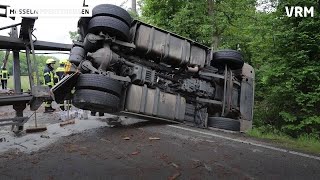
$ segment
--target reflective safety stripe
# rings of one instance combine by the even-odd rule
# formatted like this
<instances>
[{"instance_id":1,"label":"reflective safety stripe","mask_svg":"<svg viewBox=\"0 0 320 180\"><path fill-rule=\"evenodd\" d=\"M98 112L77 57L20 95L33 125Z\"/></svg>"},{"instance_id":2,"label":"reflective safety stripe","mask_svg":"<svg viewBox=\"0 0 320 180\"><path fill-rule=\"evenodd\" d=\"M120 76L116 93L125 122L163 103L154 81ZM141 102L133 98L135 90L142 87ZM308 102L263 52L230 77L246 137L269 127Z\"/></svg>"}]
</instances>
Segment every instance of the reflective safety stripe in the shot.
<instances>
[{"instance_id":1,"label":"reflective safety stripe","mask_svg":"<svg viewBox=\"0 0 320 180\"><path fill-rule=\"evenodd\" d=\"M62 67L58 67L56 70L56 72L65 72L65 68Z\"/></svg>"},{"instance_id":2,"label":"reflective safety stripe","mask_svg":"<svg viewBox=\"0 0 320 180\"><path fill-rule=\"evenodd\" d=\"M1 73L1 80L8 80L8 71L6 70L2 70Z\"/></svg>"},{"instance_id":3,"label":"reflective safety stripe","mask_svg":"<svg viewBox=\"0 0 320 180\"><path fill-rule=\"evenodd\" d=\"M48 72L44 73L44 77L47 76L51 77L50 78L50 82L45 83L47 82L45 82L45 77L44 80L44 84L50 86L48 85L53 86L54 86L54 82L55 74L53 71Z\"/></svg>"},{"instance_id":4,"label":"reflective safety stripe","mask_svg":"<svg viewBox=\"0 0 320 180\"><path fill-rule=\"evenodd\" d=\"M49 82L49 83L44 84L48 86L53 86L54 85L53 82Z\"/></svg>"},{"instance_id":5,"label":"reflective safety stripe","mask_svg":"<svg viewBox=\"0 0 320 180\"><path fill-rule=\"evenodd\" d=\"M45 107L52 107L52 102L45 102Z\"/></svg>"}]
</instances>

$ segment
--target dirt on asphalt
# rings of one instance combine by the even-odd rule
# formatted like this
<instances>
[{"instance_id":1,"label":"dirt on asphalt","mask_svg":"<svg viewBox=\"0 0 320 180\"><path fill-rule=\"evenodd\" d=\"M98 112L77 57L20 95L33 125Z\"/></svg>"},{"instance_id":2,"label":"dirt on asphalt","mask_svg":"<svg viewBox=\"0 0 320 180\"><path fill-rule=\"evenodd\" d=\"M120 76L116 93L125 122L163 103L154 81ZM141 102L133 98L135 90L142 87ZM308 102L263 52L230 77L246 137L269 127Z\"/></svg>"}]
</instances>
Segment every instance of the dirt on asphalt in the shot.
<instances>
[{"instance_id":1,"label":"dirt on asphalt","mask_svg":"<svg viewBox=\"0 0 320 180\"><path fill-rule=\"evenodd\" d=\"M180 125L168 125L163 123L145 122L138 122L129 118L124 120L135 122L130 125L118 127L110 127L105 123L106 117L89 117L89 120L76 120L76 124L58 128L59 119L56 114L51 114L52 118L45 114L46 122L52 121L48 132L32 134L10 139L11 143L16 142L22 138L27 138L30 142L19 142L21 146L17 145L10 149L0 153L0 179L320 179L320 160L262 147L221 138L219 136L226 136L231 139L236 138L237 134L228 135L224 133L187 127ZM36 144L39 149L33 148L32 143ZM34 142L29 139L36 138ZM3 147L0 142L0 148Z\"/></svg>"}]
</instances>

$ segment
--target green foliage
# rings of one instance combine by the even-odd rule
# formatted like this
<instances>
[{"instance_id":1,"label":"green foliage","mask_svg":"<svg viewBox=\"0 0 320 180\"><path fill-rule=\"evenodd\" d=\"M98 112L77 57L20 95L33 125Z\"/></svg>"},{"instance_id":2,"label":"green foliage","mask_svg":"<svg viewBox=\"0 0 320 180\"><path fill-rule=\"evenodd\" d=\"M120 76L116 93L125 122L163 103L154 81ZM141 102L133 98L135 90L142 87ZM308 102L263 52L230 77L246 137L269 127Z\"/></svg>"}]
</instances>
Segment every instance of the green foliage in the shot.
<instances>
[{"instance_id":1,"label":"green foliage","mask_svg":"<svg viewBox=\"0 0 320 180\"><path fill-rule=\"evenodd\" d=\"M260 1L250 0L241 0L237 1L229 0L156 0L141 0L142 20L213 47L237 49L239 46L244 55L246 62L254 66L256 74L256 86L254 118L254 126L271 127L275 131L284 133L293 137L299 137L303 134L319 137L320 133L320 44L320 13L319 5L316 0L264 0ZM315 17L300 18L286 17L285 6L315 7ZM260 11L256 9L269 9L269 11Z\"/></svg>"},{"instance_id":2,"label":"green foliage","mask_svg":"<svg viewBox=\"0 0 320 180\"><path fill-rule=\"evenodd\" d=\"M186 1L182 0L162 0L158 1L152 0L142 0L141 6L142 14L141 19L149 23L153 24L162 28L167 29L181 35L192 39L209 46L213 45L213 36L216 36L218 40L217 45L220 46L220 41L225 42L223 47L231 47L235 48L239 41L235 42L229 41L234 39L232 36L236 35L234 31L240 27L243 27L243 20L251 21L253 15L255 11L255 1L249 0L234 1L230 0L221 1L207 0L190 0ZM241 33L236 36L240 37Z\"/></svg>"},{"instance_id":3,"label":"green foliage","mask_svg":"<svg viewBox=\"0 0 320 180\"><path fill-rule=\"evenodd\" d=\"M43 79L43 70L45 66L45 63L47 59L52 58L58 61L59 60L55 57L40 55L36 55L36 60L37 68L39 75L40 79L39 77L40 83ZM21 76L28 76L29 73L28 70L27 62L25 53L19 53L20 64L20 68ZM13 79L13 58L12 53L10 53L7 64L7 69L12 79ZM0 51L0 57L1 63L4 58L5 54L5 52L4 51ZM31 54L31 61L33 61L32 56ZM35 73L34 76L35 78Z\"/></svg>"},{"instance_id":4,"label":"green foliage","mask_svg":"<svg viewBox=\"0 0 320 180\"><path fill-rule=\"evenodd\" d=\"M77 41L79 37L79 35L77 31L69 31L69 35L71 40L73 41Z\"/></svg>"},{"instance_id":5,"label":"green foliage","mask_svg":"<svg viewBox=\"0 0 320 180\"><path fill-rule=\"evenodd\" d=\"M23 92L25 92L29 90L30 90L29 80L29 76L21 76L21 87L23 90ZM14 86L13 77L10 77L10 79L8 81L7 87L11 89L14 89Z\"/></svg>"},{"instance_id":6,"label":"green foliage","mask_svg":"<svg viewBox=\"0 0 320 180\"><path fill-rule=\"evenodd\" d=\"M316 13L314 18L290 18L286 16L284 10L286 5L295 6L301 5L310 7L311 6L318 7L316 1L280 1L276 12L272 15L279 19L273 22L277 24L277 28L274 32L275 39L274 48L274 53L270 55L262 65L262 78L258 80L257 85L264 87L258 90L264 93L260 100L264 105L258 107L258 118L262 120L265 124L271 124L276 128L294 137L298 137L301 134L305 133L319 136L320 132L320 111L318 110L320 103L320 64L319 60L320 48L320 32L317 30L320 26L320 16ZM319 9L314 10L319 12ZM262 109L267 107L269 109Z\"/></svg>"},{"instance_id":7,"label":"green foliage","mask_svg":"<svg viewBox=\"0 0 320 180\"><path fill-rule=\"evenodd\" d=\"M271 126L263 126L258 128L254 128L247 133L249 136L257 138L269 140L282 146L289 148L306 151L307 152L316 153L320 153L320 141L318 137L306 134L302 135L295 139L275 129Z\"/></svg>"},{"instance_id":8,"label":"green foliage","mask_svg":"<svg viewBox=\"0 0 320 180\"><path fill-rule=\"evenodd\" d=\"M129 14L130 14L133 19L138 19L139 20L140 19L139 14L136 13L130 9L131 10L127 10Z\"/></svg>"},{"instance_id":9,"label":"green foliage","mask_svg":"<svg viewBox=\"0 0 320 180\"><path fill-rule=\"evenodd\" d=\"M189 3L187 3L178 11L174 14L172 20L168 22L169 27L174 30L174 32L204 44L209 45L211 44L212 25L212 21L208 13L207 3L204 1L200 1L192 0L194 1L189 1Z\"/></svg>"},{"instance_id":10,"label":"green foliage","mask_svg":"<svg viewBox=\"0 0 320 180\"><path fill-rule=\"evenodd\" d=\"M174 18L174 14L180 10L188 1L182 0L141 0L140 5L141 5L142 15L142 20L144 20L150 23L166 29L171 29L170 24L171 20Z\"/></svg>"}]
</instances>

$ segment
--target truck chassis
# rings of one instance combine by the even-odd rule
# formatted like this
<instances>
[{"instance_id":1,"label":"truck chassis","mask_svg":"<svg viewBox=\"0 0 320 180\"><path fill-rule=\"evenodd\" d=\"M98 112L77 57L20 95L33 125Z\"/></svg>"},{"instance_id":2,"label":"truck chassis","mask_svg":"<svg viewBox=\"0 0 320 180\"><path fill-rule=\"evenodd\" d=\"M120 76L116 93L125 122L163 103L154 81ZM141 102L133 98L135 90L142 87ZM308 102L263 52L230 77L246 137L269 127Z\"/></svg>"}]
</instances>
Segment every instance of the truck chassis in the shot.
<instances>
[{"instance_id":1,"label":"truck chassis","mask_svg":"<svg viewBox=\"0 0 320 180\"><path fill-rule=\"evenodd\" d=\"M173 33L137 20L132 21L131 17L126 11L119 7L107 4L102 4L93 8L93 18L80 18L78 25L80 37L71 50L69 61L71 62L70 69L76 69L76 75L72 78L68 78L53 89L56 101L61 101L66 98L60 94L67 94L75 87L75 91L72 97L73 105L81 109L104 113L124 114L184 123L203 128L211 127L237 131L246 131L252 127L254 88L254 70L250 65L244 62L241 52L233 50L223 50L215 51L201 44ZM61 93L61 89L68 90L68 92Z\"/></svg>"}]
</instances>

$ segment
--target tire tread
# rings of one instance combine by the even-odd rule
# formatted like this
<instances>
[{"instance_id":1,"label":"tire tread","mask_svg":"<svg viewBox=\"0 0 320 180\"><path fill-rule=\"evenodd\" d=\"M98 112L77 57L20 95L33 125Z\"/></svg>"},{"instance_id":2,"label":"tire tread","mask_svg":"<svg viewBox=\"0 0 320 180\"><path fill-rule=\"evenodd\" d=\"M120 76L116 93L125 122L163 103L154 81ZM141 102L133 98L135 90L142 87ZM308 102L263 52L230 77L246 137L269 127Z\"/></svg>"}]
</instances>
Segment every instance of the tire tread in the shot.
<instances>
[{"instance_id":1,"label":"tire tread","mask_svg":"<svg viewBox=\"0 0 320 180\"><path fill-rule=\"evenodd\" d=\"M114 95L109 93L96 90L86 89L81 89L75 91L72 102L74 106L81 109L88 110L96 112L101 112L110 113L119 111L120 98Z\"/></svg>"},{"instance_id":2,"label":"tire tread","mask_svg":"<svg viewBox=\"0 0 320 180\"><path fill-rule=\"evenodd\" d=\"M208 120L208 126L211 127L222 129L234 131L240 131L240 121L238 120L228 118L220 117L209 117Z\"/></svg>"},{"instance_id":3,"label":"tire tread","mask_svg":"<svg viewBox=\"0 0 320 180\"><path fill-rule=\"evenodd\" d=\"M107 33L111 36L116 36L119 40L128 41L129 37L129 34L130 30L129 26L122 21L113 17L103 16L96 16L91 19L88 24L88 28L87 33L90 33L97 34L102 31L102 32Z\"/></svg>"},{"instance_id":4,"label":"tire tread","mask_svg":"<svg viewBox=\"0 0 320 180\"><path fill-rule=\"evenodd\" d=\"M93 17L100 16L108 16L116 18L122 21L128 25L129 26L131 25L132 19L132 18L128 12L122 8L118 6L110 4L102 4L95 6L92 10L92 15Z\"/></svg>"},{"instance_id":5,"label":"tire tread","mask_svg":"<svg viewBox=\"0 0 320 180\"><path fill-rule=\"evenodd\" d=\"M211 63L213 67L220 67L225 65L225 64L229 65L227 66L233 70L240 69L243 67L244 62L242 54L238 51L234 50L219 50L213 54L213 59Z\"/></svg>"},{"instance_id":6,"label":"tire tread","mask_svg":"<svg viewBox=\"0 0 320 180\"><path fill-rule=\"evenodd\" d=\"M78 79L77 82L76 86L76 90L83 89L88 89L97 90L110 93L111 94L113 94L119 97L121 94L122 90L122 86L121 82L99 74L81 74Z\"/></svg>"}]
</instances>

